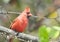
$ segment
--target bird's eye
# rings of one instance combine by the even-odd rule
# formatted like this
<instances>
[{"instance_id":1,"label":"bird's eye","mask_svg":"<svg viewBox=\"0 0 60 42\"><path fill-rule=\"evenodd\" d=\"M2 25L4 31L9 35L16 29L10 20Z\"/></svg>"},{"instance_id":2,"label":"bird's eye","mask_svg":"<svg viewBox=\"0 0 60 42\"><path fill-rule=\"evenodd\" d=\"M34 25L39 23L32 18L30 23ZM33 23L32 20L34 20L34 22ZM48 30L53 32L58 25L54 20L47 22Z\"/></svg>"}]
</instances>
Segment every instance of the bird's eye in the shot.
<instances>
[{"instance_id":1,"label":"bird's eye","mask_svg":"<svg viewBox=\"0 0 60 42\"><path fill-rule=\"evenodd\" d=\"M30 12L27 12L27 14L30 14Z\"/></svg>"}]
</instances>

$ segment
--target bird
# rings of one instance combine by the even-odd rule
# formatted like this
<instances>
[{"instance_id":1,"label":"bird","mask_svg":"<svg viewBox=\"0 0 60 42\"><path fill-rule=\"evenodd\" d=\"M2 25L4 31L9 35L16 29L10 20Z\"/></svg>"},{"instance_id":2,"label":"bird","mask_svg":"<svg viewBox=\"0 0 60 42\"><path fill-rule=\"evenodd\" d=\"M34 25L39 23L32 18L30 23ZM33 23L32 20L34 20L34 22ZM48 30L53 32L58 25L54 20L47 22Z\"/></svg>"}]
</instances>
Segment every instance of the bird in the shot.
<instances>
[{"instance_id":1,"label":"bird","mask_svg":"<svg viewBox=\"0 0 60 42\"><path fill-rule=\"evenodd\" d=\"M32 15L30 11L30 8L28 7L26 7L24 11L18 16L14 19L10 26L11 29L17 32L24 32L28 24L29 20L29 19Z\"/></svg>"}]
</instances>

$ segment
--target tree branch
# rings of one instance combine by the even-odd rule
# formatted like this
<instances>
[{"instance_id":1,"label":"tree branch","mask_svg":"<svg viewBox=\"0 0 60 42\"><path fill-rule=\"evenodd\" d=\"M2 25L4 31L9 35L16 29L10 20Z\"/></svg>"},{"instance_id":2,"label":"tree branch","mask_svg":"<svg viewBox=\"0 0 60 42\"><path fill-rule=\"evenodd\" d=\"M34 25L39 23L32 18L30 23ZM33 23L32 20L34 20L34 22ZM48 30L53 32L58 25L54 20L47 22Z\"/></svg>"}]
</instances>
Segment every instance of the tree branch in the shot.
<instances>
[{"instance_id":1,"label":"tree branch","mask_svg":"<svg viewBox=\"0 0 60 42\"><path fill-rule=\"evenodd\" d=\"M38 42L38 37L37 37L30 35L22 33L20 33L16 36L17 32L15 32L12 30L2 26L0 26L0 31L5 32L9 34L13 35L19 38L25 40L32 40L32 42Z\"/></svg>"}]
</instances>

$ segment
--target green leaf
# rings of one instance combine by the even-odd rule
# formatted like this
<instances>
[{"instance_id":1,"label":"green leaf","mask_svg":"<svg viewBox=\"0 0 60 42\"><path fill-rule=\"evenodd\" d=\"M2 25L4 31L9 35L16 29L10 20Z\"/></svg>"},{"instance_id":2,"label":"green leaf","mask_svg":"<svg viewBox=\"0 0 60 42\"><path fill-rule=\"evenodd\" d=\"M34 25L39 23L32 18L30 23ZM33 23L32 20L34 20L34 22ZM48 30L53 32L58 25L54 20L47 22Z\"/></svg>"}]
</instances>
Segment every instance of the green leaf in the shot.
<instances>
[{"instance_id":1,"label":"green leaf","mask_svg":"<svg viewBox=\"0 0 60 42\"><path fill-rule=\"evenodd\" d=\"M59 35L60 31L60 27L56 26L51 27L55 30L53 37L53 39L56 39Z\"/></svg>"},{"instance_id":2,"label":"green leaf","mask_svg":"<svg viewBox=\"0 0 60 42\"><path fill-rule=\"evenodd\" d=\"M53 38L54 35L55 37L56 30L52 29L51 30L49 34L49 38Z\"/></svg>"},{"instance_id":3,"label":"green leaf","mask_svg":"<svg viewBox=\"0 0 60 42\"><path fill-rule=\"evenodd\" d=\"M56 26L49 27L47 26L41 26L39 29L38 34L39 32L39 36L40 42L49 42L50 37L51 39L55 39L59 36L60 28L60 27Z\"/></svg>"},{"instance_id":4,"label":"green leaf","mask_svg":"<svg viewBox=\"0 0 60 42\"><path fill-rule=\"evenodd\" d=\"M40 42L49 42L49 38L48 33L46 29L46 26L41 26L39 29L39 34Z\"/></svg>"},{"instance_id":5,"label":"green leaf","mask_svg":"<svg viewBox=\"0 0 60 42\"><path fill-rule=\"evenodd\" d=\"M49 34L51 32L51 28L49 27L46 28L46 29Z\"/></svg>"},{"instance_id":6,"label":"green leaf","mask_svg":"<svg viewBox=\"0 0 60 42\"><path fill-rule=\"evenodd\" d=\"M59 31L57 30L59 27L54 26L52 27L47 27L47 31L49 35L49 39L50 38L56 39L59 35Z\"/></svg>"},{"instance_id":7,"label":"green leaf","mask_svg":"<svg viewBox=\"0 0 60 42\"><path fill-rule=\"evenodd\" d=\"M58 26L53 26L52 28L56 30L60 31L60 27Z\"/></svg>"},{"instance_id":8,"label":"green leaf","mask_svg":"<svg viewBox=\"0 0 60 42\"><path fill-rule=\"evenodd\" d=\"M55 40L59 35L59 31L56 31L53 37Z\"/></svg>"}]
</instances>

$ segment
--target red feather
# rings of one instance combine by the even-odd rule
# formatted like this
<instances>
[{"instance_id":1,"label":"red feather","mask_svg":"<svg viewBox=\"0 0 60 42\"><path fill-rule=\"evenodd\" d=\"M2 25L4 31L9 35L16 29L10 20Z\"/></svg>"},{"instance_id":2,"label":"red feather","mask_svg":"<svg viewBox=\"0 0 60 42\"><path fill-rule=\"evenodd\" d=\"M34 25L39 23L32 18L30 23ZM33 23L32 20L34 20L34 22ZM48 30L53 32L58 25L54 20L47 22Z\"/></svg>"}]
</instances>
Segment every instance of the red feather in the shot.
<instances>
[{"instance_id":1,"label":"red feather","mask_svg":"<svg viewBox=\"0 0 60 42\"><path fill-rule=\"evenodd\" d=\"M23 32L28 24L27 12L30 12L30 8L28 7L26 8L25 9L21 14L22 15L20 15L12 22L10 26L12 30L14 30L18 32Z\"/></svg>"}]
</instances>

